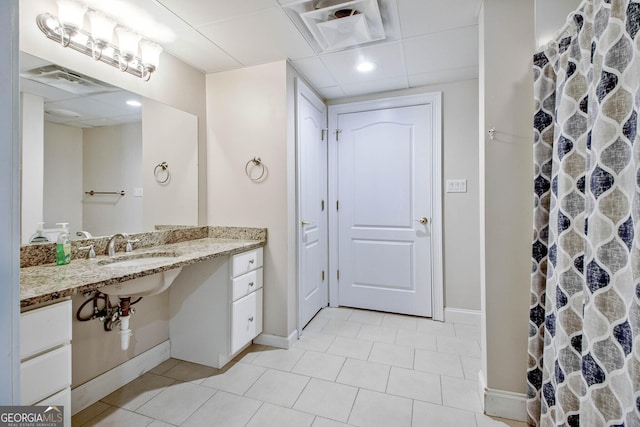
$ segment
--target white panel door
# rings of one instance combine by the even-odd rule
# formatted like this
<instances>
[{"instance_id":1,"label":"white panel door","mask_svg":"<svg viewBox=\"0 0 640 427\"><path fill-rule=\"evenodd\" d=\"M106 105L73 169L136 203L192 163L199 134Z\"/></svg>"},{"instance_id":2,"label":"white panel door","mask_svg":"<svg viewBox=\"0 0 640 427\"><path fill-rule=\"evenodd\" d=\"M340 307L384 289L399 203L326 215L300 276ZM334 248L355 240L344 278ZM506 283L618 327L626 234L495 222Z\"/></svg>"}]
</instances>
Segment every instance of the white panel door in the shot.
<instances>
[{"instance_id":1,"label":"white panel door","mask_svg":"<svg viewBox=\"0 0 640 427\"><path fill-rule=\"evenodd\" d=\"M297 113L298 137L298 183L299 205L299 290L300 328L304 327L321 308L328 305L328 281L325 274L328 262L327 243L328 236L327 229L326 201L327 197L327 144L325 131L326 123L326 108L320 99L298 81L298 109Z\"/></svg>"},{"instance_id":2,"label":"white panel door","mask_svg":"<svg viewBox=\"0 0 640 427\"><path fill-rule=\"evenodd\" d=\"M343 114L338 115L336 126L340 129L338 147L338 210L339 248L339 304L345 306L431 317L431 237L429 221L432 207L431 196L431 105L412 106Z\"/></svg>"}]
</instances>

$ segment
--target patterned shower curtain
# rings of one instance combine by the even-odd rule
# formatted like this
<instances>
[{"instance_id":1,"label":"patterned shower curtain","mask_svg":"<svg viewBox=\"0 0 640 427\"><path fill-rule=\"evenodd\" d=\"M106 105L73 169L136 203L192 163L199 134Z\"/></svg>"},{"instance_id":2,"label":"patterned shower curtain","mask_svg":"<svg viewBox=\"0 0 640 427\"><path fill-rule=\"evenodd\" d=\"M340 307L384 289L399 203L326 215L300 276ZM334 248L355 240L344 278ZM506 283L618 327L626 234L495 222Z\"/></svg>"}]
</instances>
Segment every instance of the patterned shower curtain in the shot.
<instances>
[{"instance_id":1,"label":"patterned shower curtain","mask_svg":"<svg viewBox=\"0 0 640 427\"><path fill-rule=\"evenodd\" d=\"M573 34L534 56L535 98L534 136L535 198L528 370L527 375L529 424L533 426L640 426L640 137L637 132L640 100L640 2L625 0L586 0L572 16Z\"/></svg>"}]
</instances>

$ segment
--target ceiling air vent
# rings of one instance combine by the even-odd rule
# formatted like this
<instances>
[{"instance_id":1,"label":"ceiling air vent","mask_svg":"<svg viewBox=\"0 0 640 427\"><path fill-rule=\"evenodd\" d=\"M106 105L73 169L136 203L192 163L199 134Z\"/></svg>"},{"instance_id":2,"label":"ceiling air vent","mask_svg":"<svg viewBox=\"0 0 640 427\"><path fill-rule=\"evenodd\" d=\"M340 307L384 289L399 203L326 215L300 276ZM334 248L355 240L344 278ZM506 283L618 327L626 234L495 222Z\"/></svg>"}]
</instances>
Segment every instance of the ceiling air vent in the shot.
<instances>
[{"instance_id":1,"label":"ceiling air vent","mask_svg":"<svg viewBox=\"0 0 640 427\"><path fill-rule=\"evenodd\" d=\"M300 13L300 17L323 52L337 50L353 46L385 39L385 31L377 0L355 0L346 2L324 1L318 1L314 10Z\"/></svg>"},{"instance_id":2,"label":"ceiling air vent","mask_svg":"<svg viewBox=\"0 0 640 427\"><path fill-rule=\"evenodd\" d=\"M25 70L20 73L21 77L75 94L82 95L93 94L118 90L117 88L81 74L67 70L57 65L46 65L46 66Z\"/></svg>"}]
</instances>

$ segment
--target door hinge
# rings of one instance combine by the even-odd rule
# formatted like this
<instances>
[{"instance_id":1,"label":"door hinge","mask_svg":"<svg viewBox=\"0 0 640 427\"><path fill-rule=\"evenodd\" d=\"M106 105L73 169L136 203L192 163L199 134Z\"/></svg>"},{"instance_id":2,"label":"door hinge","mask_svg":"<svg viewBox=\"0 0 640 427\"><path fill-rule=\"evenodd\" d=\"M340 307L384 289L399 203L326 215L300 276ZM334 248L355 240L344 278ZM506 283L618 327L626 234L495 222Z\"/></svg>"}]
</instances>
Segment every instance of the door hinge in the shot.
<instances>
[{"instance_id":1,"label":"door hinge","mask_svg":"<svg viewBox=\"0 0 640 427\"><path fill-rule=\"evenodd\" d=\"M325 202L323 199L321 202L321 211L324 211L325 209Z\"/></svg>"},{"instance_id":2,"label":"door hinge","mask_svg":"<svg viewBox=\"0 0 640 427\"><path fill-rule=\"evenodd\" d=\"M322 281L326 280L325 279L325 273L326 272L322 271Z\"/></svg>"},{"instance_id":3,"label":"door hinge","mask_svg":"<svg viewBox=\"0 0 640 427\"><path fill-rule=\"evenodd\" d=\"M340 140L339 139L339 134L343 131L340 129L336 129L335 133L336 137L336 141Z\"/></svg>"},{"instance_id":4,"label":"door hinge","mask_svg":"<svg viewBox=\"0 0 640 427\"><path fill-rule=\"evenodd\" d=\"M337 278L339 281L340 277L340 273L338 268L337 273Z\"/></svg>"},{"instance_id":5,"label":"door hinge","mask_svg":"<svg viewBox=\"0 0 640 427\"><path fill-rule=\"evenodd\" d=\"M322 129L321 132L321 140L324 141L328 131L328 129Z\"/></svg>"}]
</instances>

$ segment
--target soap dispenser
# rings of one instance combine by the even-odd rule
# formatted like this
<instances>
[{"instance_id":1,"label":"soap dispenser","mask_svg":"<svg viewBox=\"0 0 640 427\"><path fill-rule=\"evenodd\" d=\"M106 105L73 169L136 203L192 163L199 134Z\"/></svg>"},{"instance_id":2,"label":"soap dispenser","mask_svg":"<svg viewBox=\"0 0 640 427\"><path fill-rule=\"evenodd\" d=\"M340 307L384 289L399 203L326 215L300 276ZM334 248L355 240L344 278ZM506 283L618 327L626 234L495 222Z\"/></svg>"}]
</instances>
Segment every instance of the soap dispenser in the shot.
<instances>
[{"instance_id":1,"label":"soap dispenser","mask_svg":"<svg viewBox=\"0 0 640 427\"><path fill-rule=\"evenodd\" d=\"M56 265L65 265L70 263L71 257L71 243L69 237L68 223L56 223L61 226L61 231L57 239L56 246Z\"/></svg>"},{"instance_id":2,"label":"soap dispenser","mask_svg":"<svg viewBox=\"0 0 640 427\"><path fill-rule=\"evenodd\" d=\"M38 226L34 235L33 234L29 240L29 243L35 243L48 242L49 240L44 234L44 222L38 222Z\"/></svg>"}]
</instances>

